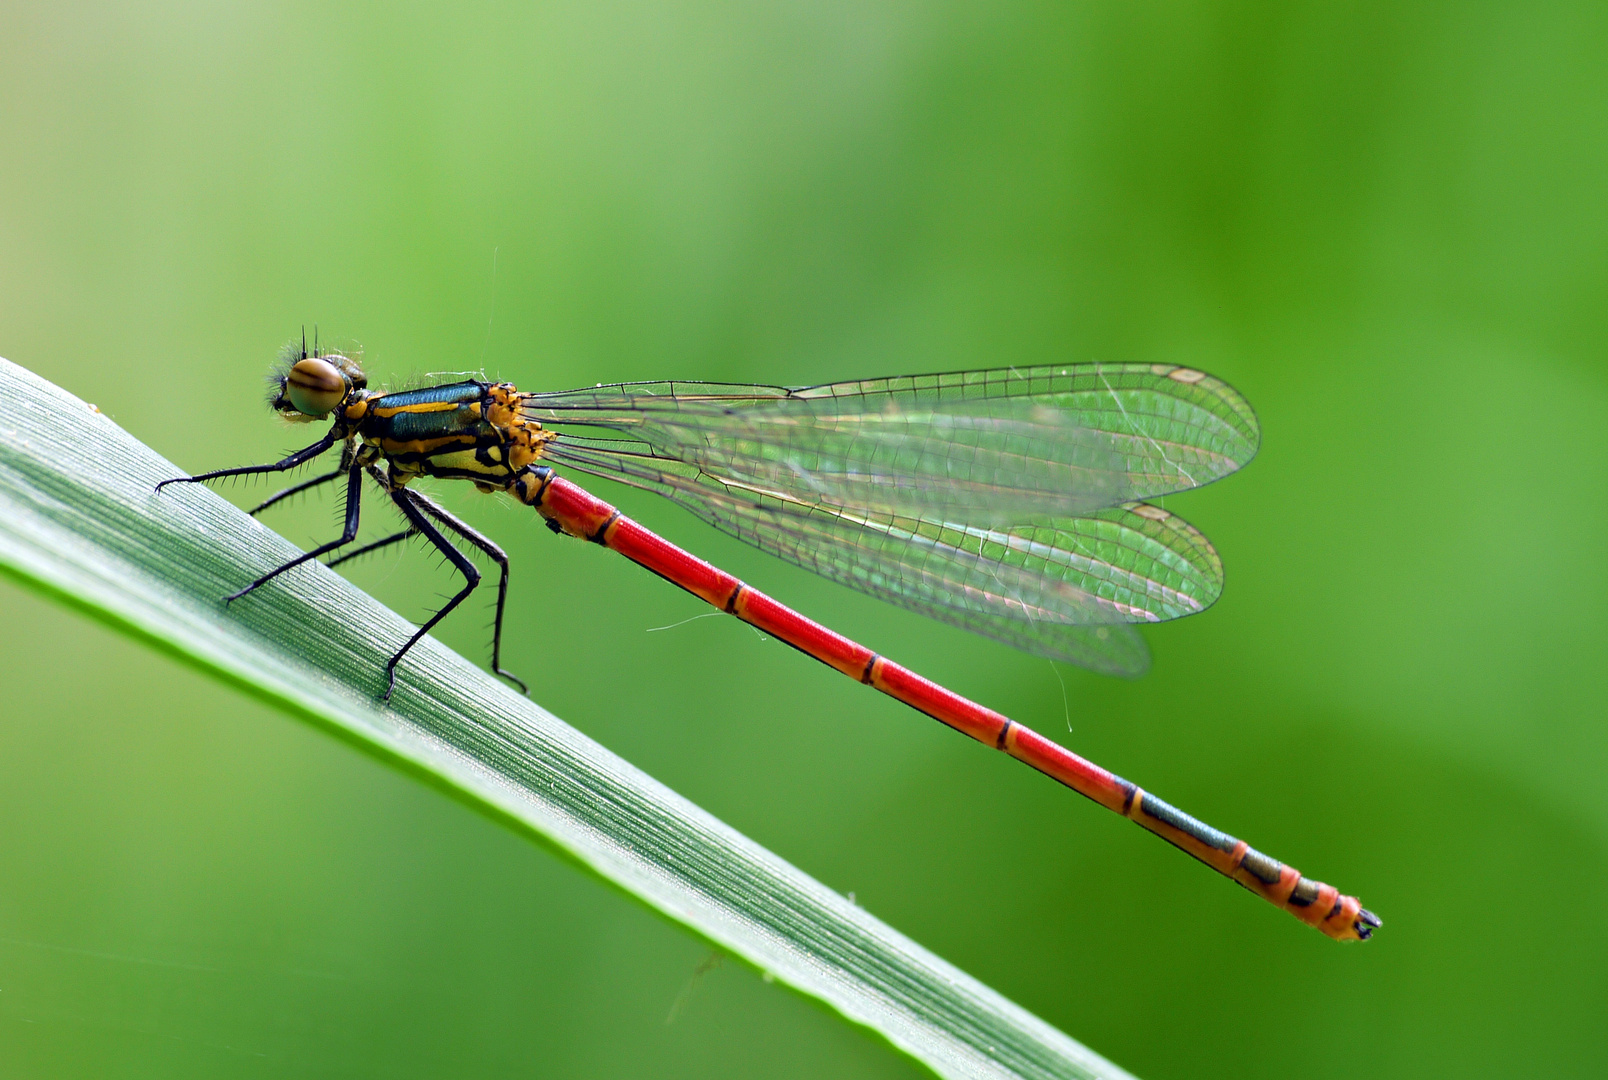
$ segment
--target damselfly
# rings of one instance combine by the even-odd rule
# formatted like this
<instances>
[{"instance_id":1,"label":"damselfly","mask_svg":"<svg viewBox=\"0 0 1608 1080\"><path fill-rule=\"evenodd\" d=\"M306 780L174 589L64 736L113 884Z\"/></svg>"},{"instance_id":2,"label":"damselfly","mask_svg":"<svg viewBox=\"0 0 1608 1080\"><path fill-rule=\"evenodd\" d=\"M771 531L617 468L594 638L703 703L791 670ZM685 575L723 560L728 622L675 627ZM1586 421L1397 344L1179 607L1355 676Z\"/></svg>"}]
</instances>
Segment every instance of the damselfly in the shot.
<instances>
[{"instance_id":1,"label":"damselfly","mask_svg":"<svg viewBox=\"0 0 1608 1080\"><path fill-rule=\"evenodd\" d=\"M413 645L475 589L481 575L453 538L488 556L500 568L491 668L524 690L525 684L502 668L501 639L510 568L501 548L411 486L416 477L463 479L536 508L552 531L607 546L716 607L987 745L994 746L1142 826L1307 923L1340 940L1367 939L1381 922L1358 902L1188 815L1001 714L957 695L785 606L661 538L555 472L556 465L660 493L727 533L841 583L1039 655L1122 676L1143 673L1149 654L1132 625L1186 616L1210 606L1222 589L1222 562L1202 533L1148 499L1200 486L1241 468L1256 452L1260 430L1249 404L1227 384L1198 370L1171 365L1089 364L1000 369L848 382L803 388L694 382L628 383L555 393L525 393L508 384L475 379L386 393L371 390L355 358L306 346L289 347L272 381L271 407L293 421L333 420L323 438L273 464L215 471L162 484L292 470L339 446L339 466L278 493L252 511L326 482L345 484L345 526L340 537L273 569L225 599L233 601L297 566L352 544L357 536L364 478L371 480L403 515L406 528L331 560L330 565L421 535L461 572L466 584L386 661L384 698L394 691L397 666Z\"/></svg>"}]
</instances>

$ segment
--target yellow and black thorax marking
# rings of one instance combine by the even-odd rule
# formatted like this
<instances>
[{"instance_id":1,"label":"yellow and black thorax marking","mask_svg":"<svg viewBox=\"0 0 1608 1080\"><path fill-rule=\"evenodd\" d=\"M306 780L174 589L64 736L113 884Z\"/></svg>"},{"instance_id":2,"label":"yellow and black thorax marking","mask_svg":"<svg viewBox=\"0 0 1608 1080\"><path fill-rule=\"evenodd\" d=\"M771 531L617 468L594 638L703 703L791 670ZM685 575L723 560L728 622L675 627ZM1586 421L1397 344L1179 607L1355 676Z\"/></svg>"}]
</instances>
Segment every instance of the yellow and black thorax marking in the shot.
<instances>
[{"instance_id":1,"label":"yellow and black thorax marking","mask_svg":"<svg viewBox=\"0 0 1608 1080\"><path fill-rule=\"evenodd\" d=\"M373 395L354 393L340 412L351 433L361 437L365 448L388 460L392 479L400 484L419 475L471 481L487 491L506 489L520 471L541 457L544 444L555 435L522 414L523 397L510 383L465 382Z\"/></svg>"}]
</instances>

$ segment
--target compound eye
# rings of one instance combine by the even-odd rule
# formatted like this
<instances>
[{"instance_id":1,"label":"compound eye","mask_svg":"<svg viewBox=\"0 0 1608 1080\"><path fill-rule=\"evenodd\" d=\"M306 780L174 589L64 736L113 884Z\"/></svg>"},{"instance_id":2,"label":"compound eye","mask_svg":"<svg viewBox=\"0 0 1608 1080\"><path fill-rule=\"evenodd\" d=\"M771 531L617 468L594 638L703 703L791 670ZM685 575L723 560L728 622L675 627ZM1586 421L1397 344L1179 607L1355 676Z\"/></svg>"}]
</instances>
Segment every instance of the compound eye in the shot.
<instances>
[{"instance_id":1,"label":"compound eye","mask_svg":"<svg viewBox=\"0 0 1608 1080\"><path fill-rule=\"evenodd\" d=\"M346 380L332 364L320 358L304 358L295 364L286 375L284 394L292 406L299 412L309 417L322 418L339 406L349 390Z\"/></svg>"}]
</instances>

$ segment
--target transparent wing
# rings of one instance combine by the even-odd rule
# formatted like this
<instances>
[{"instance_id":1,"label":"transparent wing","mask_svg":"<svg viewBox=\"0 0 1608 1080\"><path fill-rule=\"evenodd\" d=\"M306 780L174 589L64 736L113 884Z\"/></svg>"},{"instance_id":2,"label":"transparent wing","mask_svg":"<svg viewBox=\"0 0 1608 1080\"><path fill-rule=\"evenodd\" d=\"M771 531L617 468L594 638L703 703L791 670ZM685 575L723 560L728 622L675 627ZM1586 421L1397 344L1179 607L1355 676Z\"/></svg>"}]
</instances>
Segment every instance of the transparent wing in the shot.
<instances>
[{"instance_id":1,"label":"transparent wing","mask_svg":"<svg viewBox=\"0 0 1608 1080\"><path fill-rule=\"evenodd\" d=\"M1242 467L1256 452L1260 433L1253 410L1237 392L1213 376L1177 366L1088 364L1004 369L840 383L804 388L698 383L641 383L527 396L527 413L545 424L603 426L642 443L654 456L687 463L727 484L760 496L859 513L998 527L1047 518L1070 517L1199 486Z\"/></svg>"},{"instance_id":2,"label":"transparent wing","mask_svg":"<svg viewBox=\"0 0 1608 1080\"><path fill-rule=\"evenodd\" d=\"M1204 610L1222 591L1222 563L1205 537L1174 514L1141 502L1098 509L1081 518L1052 518L1006 526L963 524L859 508L854 510L726 483L695 465L662 458L632 441L571 438L549 443L548 455L557 463L659 492L716 527L766 551L856 589L1036 654L1113 674L1137 676L1149 666L1144 641L1126 624L1166 620Z\"/></svg>"}]
</instances>

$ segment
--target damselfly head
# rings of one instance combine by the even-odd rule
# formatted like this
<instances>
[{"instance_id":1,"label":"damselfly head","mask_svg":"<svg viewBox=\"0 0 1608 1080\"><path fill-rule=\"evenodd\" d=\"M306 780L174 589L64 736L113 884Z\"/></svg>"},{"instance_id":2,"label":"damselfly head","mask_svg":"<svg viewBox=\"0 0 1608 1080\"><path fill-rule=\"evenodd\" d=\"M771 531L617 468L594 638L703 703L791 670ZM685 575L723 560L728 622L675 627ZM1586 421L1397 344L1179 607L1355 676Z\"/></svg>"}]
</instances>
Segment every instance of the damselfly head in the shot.
<instances>
[{"instance_id":1,"label":"damselfly head","mask_svg":"<svg viewBox=\"0 0 1608 1080\"><path fill-rule=\"evenodd\" d=\"M316 347L309 353L304 336L301 342L292 342L283 352L270 377L270 406L288 419L302 422L323 419L345 402L352 391L366 389L366 376L356 360L337 352L320 352Z\"/></svg>"}]
</instances>

